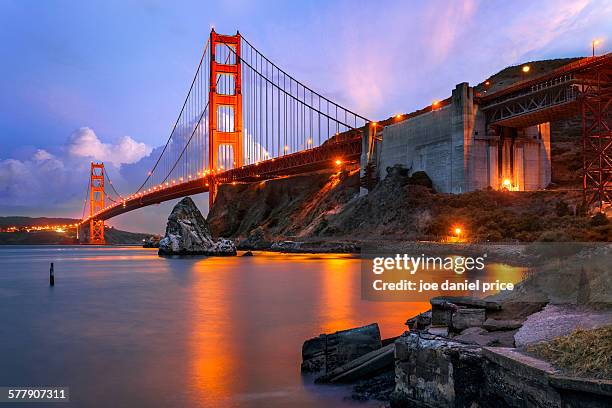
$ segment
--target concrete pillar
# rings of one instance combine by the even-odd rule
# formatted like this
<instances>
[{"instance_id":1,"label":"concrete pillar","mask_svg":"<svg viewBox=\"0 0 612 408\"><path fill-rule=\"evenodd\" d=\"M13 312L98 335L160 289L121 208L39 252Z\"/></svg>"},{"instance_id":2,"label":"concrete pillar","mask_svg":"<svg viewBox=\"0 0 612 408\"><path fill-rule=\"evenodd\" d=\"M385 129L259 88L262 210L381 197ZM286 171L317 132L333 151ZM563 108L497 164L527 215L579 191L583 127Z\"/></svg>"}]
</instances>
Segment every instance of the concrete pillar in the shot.
<instances>
[{"instance_id":1,"label":"concrete pillar","mask_svg":"<svg viewBox=\"0 0 612 408\"><path fill-rule=\"evenodd\" d=\"M497 188L501 187L501 185L506 179L513 180L512 157L512 139L506 138L503 139L501 160L502 160L501 167L501 175L500 186Z\"/></svg>"},{"instance_id":2,"label":"concrete pillar","mask_svg":"<svg viewBox=\"0 0 612 408\"><path fill-rule=\"evenodd\" d=\"M513 183L512 189L518 191L523 191L525 184L524 171L525 165L523 151L524 153L523 147L521 143L516 143L514 146L514 157L513 168L514 172L513 177Z\"/></svg>"},{"instance_id":3,"label":"concrete pillar","mask_svg":"<svg viewBox=\"0 0 612 408\"><path fill-rule=\"evenodd\" d=\"M451 157L450 180L451 193L461 193L467 191L469 183L466 183L467 176L472 173L469 169L472 164L469 160L470 155L472 155L473 133L475 118L475 109L473 101L473 88L470 88L468 84L464 82L457 85L452 94L451 134L450 151Z\"/></svg>"},{"instance_id":4,"label":"concrete pillar","mask_svg":"<svg viewBox=\"0 0 612 408\"><path fill-rule=\"evenodd\" d=\"M488 151L488 159L489 167L488 165L489 176L488 178L489 186L494 189L498 189L500 185L499 177L498 148L498 144L496 140L490 143Z\"/></svg>"},{"instance_id":5,"label":"concrete pillar","mask_svg":"<svg viewBox=\"0 0 612 408\"><path fill-rule=\"evenodd\" d=\"M538 125L541 144L540 153L540 167L541 171L540 184L540 188L546 188L551 182L551 157L550 134L550 122L546 122Z\"/></svg>"},{"instance_id":6,"label":"concrete pillar","mask_svg":"<svg viewBox=\"0 0 612 408\"><path fill-rule=\"evenodd\" d=\"M374 127L367 123L362 129L362 148L360 158L360 180L365 176L365 170L369 160L375 160L375 158L370 158L371 145L375 142L374 135L375 137L375 131ZM362 196L367 195L368 191L365 187L360 187L360 191L359 195Z\"/></svg>"}]
</instances>

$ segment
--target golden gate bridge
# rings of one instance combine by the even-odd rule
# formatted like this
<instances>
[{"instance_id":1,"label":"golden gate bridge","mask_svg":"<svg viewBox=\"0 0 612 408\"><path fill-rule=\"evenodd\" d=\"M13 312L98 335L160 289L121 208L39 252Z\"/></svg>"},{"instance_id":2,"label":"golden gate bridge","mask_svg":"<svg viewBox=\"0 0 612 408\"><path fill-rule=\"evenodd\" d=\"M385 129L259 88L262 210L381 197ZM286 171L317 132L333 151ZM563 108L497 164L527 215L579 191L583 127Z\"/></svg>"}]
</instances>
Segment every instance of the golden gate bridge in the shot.
<instances>
[{"instance_id":1,"label":"golden gate bridge","mask_svg":"<svg viewBox=\"0 0 612 408\"><path fill-rule=\"evenodd\" d=\"M209 191L210 205L214 202L218 184L242 181L261 180L329 167L339 161L344 163L358 161L361 149L361 134L356 129L363 127L369 120L321 95L287 73L267 58L238 33L232 36L218 34L212 29L187 95L171 132L161 153L138 189L127 196L118 193L101 163L92 163L88 188L89 216L85 218L85 205L81 225L89 224L89 244L104 244L104 220L135 209L184 196Z\"/></svg>"},{"instance_id":2,"label":"golden gate bridge","mask_svg":"<svg viewBox=\"0 0 612 408\"><path fill-rule=\"evenodd\" d=\"M300 82L267 58L239 33L232 36L218 34L212 29L182 107L162 151L138 188L128 195L119 194L102 163L92 163L82 218L77 230L89 224L89 244L104 244L104 220L142 207L193 194L209 192L209 202L212 207L219 184L255 181L331 168L340 164L370 164L368 156L363 161L362 152L370 155L372 148L362 143L379 139L385 125L437 109L450 101L437 102L413 114L399 115L377 123L334 102ZM486 114L488 125L529 125L581 113L583 120L583 188L586 200L611 203L612 194L612 136L610 110L612 99L612 53L599 57L585 58L536 78L521 82L487 95L478 95L476 101ZM89 202L89 215L84 213Z\"/></svg>"}]
</instances>

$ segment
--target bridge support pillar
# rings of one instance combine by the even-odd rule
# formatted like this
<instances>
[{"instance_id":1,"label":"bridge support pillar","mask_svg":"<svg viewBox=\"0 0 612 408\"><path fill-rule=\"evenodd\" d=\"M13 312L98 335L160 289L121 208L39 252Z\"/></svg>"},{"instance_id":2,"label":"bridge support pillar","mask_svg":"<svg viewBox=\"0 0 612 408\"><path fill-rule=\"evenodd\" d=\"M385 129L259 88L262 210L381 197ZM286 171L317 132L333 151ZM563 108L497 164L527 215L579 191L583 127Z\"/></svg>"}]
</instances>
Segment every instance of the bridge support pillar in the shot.
<instances>
[{"instance_id":1,"label":"bridge support pillar","mask_svg":"<svg viewBox=\"0 0 612 408\"><path fill-rule=\"evenodd\" d=\"M96 245L105 245L104 230L104 220L95 219L96 213L104 209L105 198L104 187L104 163L93 163L92 161L90 169L90 226L89 243Z\"/></svg>"},{"instance_id":2,"label":"bridge support pillar","mask_svg":"<svg viewBox=\"0 0 612 408\"><path fill-rule=\"evenodd\" d=\"M243 150L244 146L242 124L242 91L240 50L241 38L239 33L233 36L221 35L212 30L210 36L210 53L209 128L209 168L212 173L243 166L244 156ZM214 177L209 184L209 203L211 208L216 195L216 184ZM234 84L232 86L217 87L217 82ZM219 81L224 77L231 81Z\"/></svg>"}]
</instances>

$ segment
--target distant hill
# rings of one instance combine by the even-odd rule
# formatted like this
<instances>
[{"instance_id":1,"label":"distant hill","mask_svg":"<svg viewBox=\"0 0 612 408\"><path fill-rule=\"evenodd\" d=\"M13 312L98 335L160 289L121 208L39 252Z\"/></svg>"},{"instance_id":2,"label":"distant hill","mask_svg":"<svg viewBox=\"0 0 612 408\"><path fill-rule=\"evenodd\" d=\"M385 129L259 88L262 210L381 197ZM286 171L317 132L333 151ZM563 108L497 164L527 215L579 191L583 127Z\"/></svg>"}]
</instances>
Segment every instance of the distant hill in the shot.
<instances>
[{"instance_id":1,"label":"distant hill","mask_svg":"<svg viewBox=\"0 0 612 408\"><path fill-rule=\"evenodd\" d=\"M75 230L71 229L64 232L58 232L49 230L25 232L26 231L10 232L0 232L0 245L56 245L77 244ZM81 220L76 219L66 218L34 217L16 216L10 216L6 217L0 217L0 228L15 227L34 227L39 226L73 224ZM138 233L119 230L115 228L105 228L105 235L106 243L110 245L141 245L144 239L149 238L151 234ZM88 226L85 226L83 233L88 234Z\"/></svg>"},{"instance_id":2,"label":"distant hill","mask_svg":"<svg viewBox=\"0 0 612 408\"><path fill-rule=\"evenodd\" d=\"M49 225L58 225L71 224L81 221L77 219L67 218L36 217L18 216L7 216L1 217L0 215L0 228L4 228L13 226L18 227L42 226Z\"/></svg>"}]
</instances>

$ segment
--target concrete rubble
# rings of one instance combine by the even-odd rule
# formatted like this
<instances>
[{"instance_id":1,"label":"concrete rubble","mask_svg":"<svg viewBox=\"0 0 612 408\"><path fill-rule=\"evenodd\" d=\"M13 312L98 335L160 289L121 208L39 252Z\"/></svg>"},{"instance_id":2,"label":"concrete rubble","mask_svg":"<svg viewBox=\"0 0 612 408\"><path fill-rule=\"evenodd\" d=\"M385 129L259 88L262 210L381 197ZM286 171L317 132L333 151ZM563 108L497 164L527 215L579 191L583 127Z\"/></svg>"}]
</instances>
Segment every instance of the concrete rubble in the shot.
<instances>
[{"instance_id":1,"label":"concrete rubble","mask_svg":"<svg viewBox=\"0 0 612 408\"><path fill-rule=\"evenodd\" d=\"M513 314L514 310L505 313L500 302L453 297L431 298L431 309L405 321L410 330L396 339L380 340L380 333L376 324L320 336L306 341L303 347L302 372L316 372L315 383L355 383L352 399L384 399L391 408L424 407L469 407L473 408L494 406L515 407L563 407L576 406L597 408L610 406L612 402L612 381L566 377L548 363L530 355L515 346L515 336L522 326L537 318L519 319L503 318ZM603 311L591 319L610 317ZM542 313L549 312L559 306L548 306Z\"/></svg>"}]
</instances>

